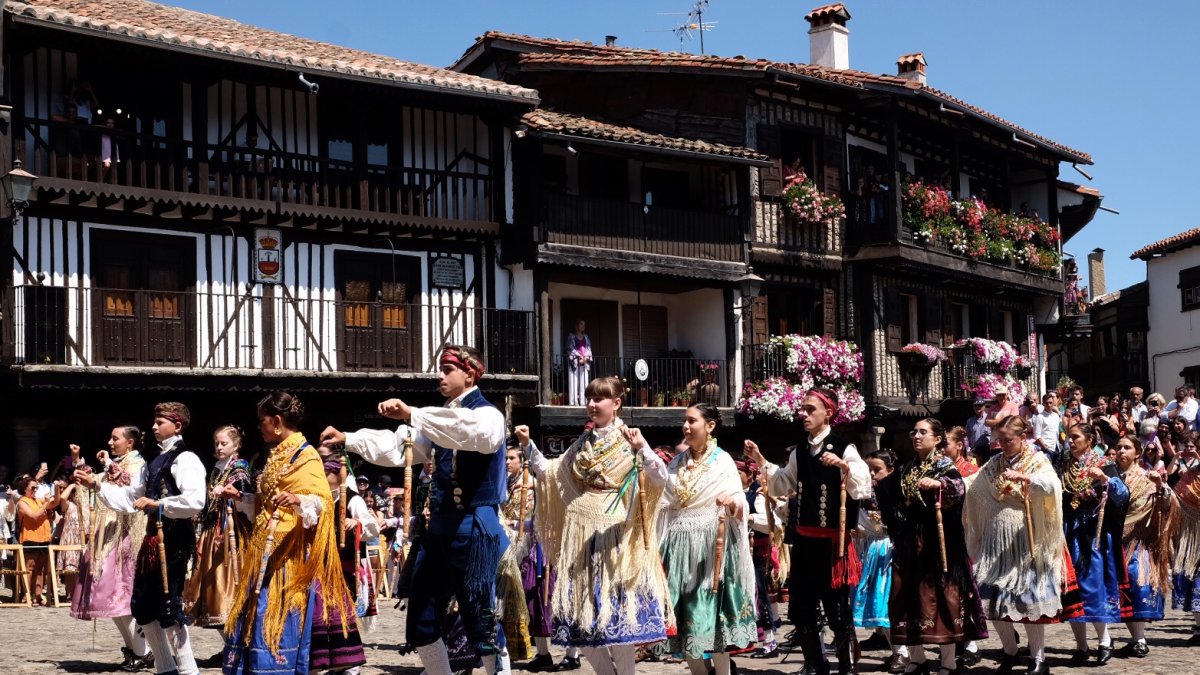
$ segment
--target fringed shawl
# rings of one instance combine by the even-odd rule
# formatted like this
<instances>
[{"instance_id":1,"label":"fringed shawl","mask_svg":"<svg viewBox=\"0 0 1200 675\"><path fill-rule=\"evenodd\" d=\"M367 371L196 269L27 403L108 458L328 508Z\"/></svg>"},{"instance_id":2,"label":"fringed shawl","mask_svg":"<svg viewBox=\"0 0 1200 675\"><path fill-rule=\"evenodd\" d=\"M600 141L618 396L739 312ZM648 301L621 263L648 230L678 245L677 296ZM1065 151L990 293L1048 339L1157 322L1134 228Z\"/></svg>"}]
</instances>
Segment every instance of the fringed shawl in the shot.
<instances>
[{"instance_id":1,"label":"fringed shawl","mask_svg":"<svg viewBox=\"0 0 1200 675\"><path fill-rule=\"evenodd\" d=\"M132 513L121 513L107 507L101 499L89 495L93 510L91 523L92 528L89 569L93 577L102 576L105 559L114 548L118 549L118 569L126 569L124 556L136 557L138 548L145 537L147 522L146 514L140 510ZM95 475L97 482L113 482L127 486L133 475L139 475L146 463L138 451L132 450L121 457L113 460L120 468L113 478L106 471ZM120 547L120 543L127 537L134 544L131 548Z\"/></svg>"},{"instance_id":2,"label":"fringed shawl","mask_svg":"<svg viewBox=\"0 0 1200 675\"><path fill-rule=\"evenodd\" d=\"M1145 470L1136 461L1122 477L1131 495L1126 513L1122 538L1126 565L1133 556L1145 557L1138 566L1138 578L1132 581L1139 586L1149 585L1163 594L1170 585L1171 548L1174 531L1178 523L1177 497L1168 489L1162 489L1149 479Z\"/></svg>"},{"instance_id":3,"label":"fringed shawl","mask_svg":"<svg viewBox=\"0 0 1200 675\"><path fill-rule=\"evenodd\" d=\"M623 423L617 419L602 438L587 430L561 457L550 461L548 471L537 484L535 525L549 561L558 570L552 596L552 612L559 617L568 617L584 629L609 625L614 609L609 599L624 596L623 617L630 624L636 622L639 594L648 595L662 605L664 617L670 615L665 578L658 554L657 519L663 487L645 483L647 513L643 513L638 498L639 483L634 461L636 453L619 433ZM595 463L605 448L614 451L601 466ZM643 540L643 519L649 530L649 546Z\"/></svg>"},{"instance_id":4,"label":"fringed shawl","mask_svg":"<svg viewBox=\"0 0 1200 675\"><path fill-rule=\"evenodd\" d=\"M1031 561L1026 525L1023 485L1003 480L1002 474L1009 465L1002 454L994 455L974 477L967 492L963 516L968 552L975 565L975 575L979 583L998 586L1016 595L1032 594L1035 590L1032 586L1036 579L1049 575L1055 588L1060 587L1063 576L1065 537L1063 528L1061 484L1052 464L1044 454L1026 448L1011 468L1031 476L1033 480L1029 488L1036 560ZM1035 574L1027 574L1032 564Z\"/></svg>"},{"instance_id":5,"label":"fringed shawl","mask_svg":"<svg viewBox=\"0 0 1200 675\"><path fill-rule=\"evenodd\" d=\"M318 496L323 504L317 523L313 528L303 528L299 512L283 508L275 532L275 543L267 568L269 601L263 623L263 639L272 653L277 652L287 615L291 612L303 613L311 588L319 581L325 609L322 619L328 622L330 606L338 608L344 636L348 631L347 617L355 616L354 602L345 583L337 545L333 500L320 457L298 432L281 441L272 451L259 482L259 510L252 535L242 554L235 595L225 627L226 634L231 636L241 623L241 643L248 646L252 639L257 609L254 593L260 562L264 555L270 520L276 509L272 501L279 492Z\"/></svg>"}]
</instances>

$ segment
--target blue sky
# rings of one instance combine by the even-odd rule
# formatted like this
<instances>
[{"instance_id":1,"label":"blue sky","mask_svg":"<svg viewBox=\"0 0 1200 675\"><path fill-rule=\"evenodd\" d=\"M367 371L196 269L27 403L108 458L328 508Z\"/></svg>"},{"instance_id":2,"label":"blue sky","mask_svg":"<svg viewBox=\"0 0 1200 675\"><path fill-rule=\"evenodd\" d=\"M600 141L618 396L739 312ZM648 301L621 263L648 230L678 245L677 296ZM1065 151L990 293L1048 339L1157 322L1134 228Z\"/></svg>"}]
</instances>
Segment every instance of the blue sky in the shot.
<instances>
[{"instance_id":1,"label":"blue sky","mask_svg":"<svg viewBox=\"0 0 1200 675\"><path fill-rule=\"evenodd\" d=\"M986 2L982 0L850 0L850 67L893 74L898 55L923 50L929 64L929 83L1037 133L1093 155L1096 165L1085 169L1096 178L1089 183L1065 164L1061 178L1097 187L1120 216L1102 212L1066 249L1081 259L1095 247L1105 248L1109 291L1144 280L1144 263L1127 258L1133 249L1200 225L1188 204L1199 193L1200 138L1192 128L1200 100L1200 48L1193 28L1200 23L1200 2L1163 2L1139 11L1136 4L1111 0L1058 0ZM542 36L602 42L606 34L616 34L623 45L678 50L679 40L666 30L683 17L658 15L689 10L692 0L542 0L414 2L410 0L166 0L173 4L286 32L433 65L450 65L483 32L493 29ZM707 53L796 61L808 59L805 12L824 3L819 0L712 0L704 19L717 25L704 39ZM684 45L689 52L699 50L695 40Z\"/></svg>"}]
</instances>

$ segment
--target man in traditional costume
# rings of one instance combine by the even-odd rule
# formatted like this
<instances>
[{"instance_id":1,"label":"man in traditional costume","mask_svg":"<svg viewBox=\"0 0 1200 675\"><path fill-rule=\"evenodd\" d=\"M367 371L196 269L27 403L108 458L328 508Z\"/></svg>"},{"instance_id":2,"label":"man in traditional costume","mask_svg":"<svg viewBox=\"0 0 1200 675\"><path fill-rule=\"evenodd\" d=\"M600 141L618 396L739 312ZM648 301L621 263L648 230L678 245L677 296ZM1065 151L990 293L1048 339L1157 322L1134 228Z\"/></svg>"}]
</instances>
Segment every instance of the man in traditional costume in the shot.
<instances>
[{"instance_id":1,"label":"man in traditional costume","mask_svg":"<svg viewBox=\"0 0 1200 675\"><path fill-rule=\"evenodd\" d=\"M590 425L562 456L551 461L530 443L530 465L538 479L536 527L556 574L552 596L555 644L579 647L597 675L632 675L636 668L636 645L665 640L670 614L665 576L659 557L656 524L667 471L638 430L626 427L618 415L625 388L617 377L605 377L592 380L585 391Z\"/></svg>"},{"instance_id":2,"label":"man in traditional costume","mask_svg":"<svg viewBox=\"0 0 1200 675\"><path fill-rule=\"evenodd\" d=\"M440 355L439 392L446 397L445 407L412 407L397 398L379 404L379 414L405 422L395 432L365 429L345 434L330 426L322 434L322 444L332 447L343 443L347 449L380 466L401 467L405 465L404 443L411 438L415 462L422 463L431 457L436 465L429 501L430 521L417 556L410 591L407 619L407 641L415 647L429 675L451 675L447 646L442 637L444 616L452 595L456 598L466 634L488 673L495 673L502 654L496 640L495 586L500 558L508 543L500 518L499 507L505 497L505 420L503 414L484 398L477 385L486 370L478 349L447 345Z\"/></svg>"},{"instance_id":3,"label":"man in traditional costume","mask_svg":"<svg viewBox=\"0 0 1200 675\"><path fill-rule=\"evenodd\" d=\"M146 531L146 515L139 511L124 513L109 508L97 498L95 490L88 490L88 502L92 511L92 531L87 541L71 606L71 617L84 620L111 617L123 639L121 670L133 672L152 666L154 659L130 612L129 596L134 576L137 553ZM140 482L145 462L139 451L143 441L143 434L137 426L121 426L113 429L108 443L109 451L100 451L98 458L103 466L103 471L90 477L92 484L114 483L125 487L136 481ZM87 466L80 466L77 471L91 473Z\"/></svg>"},{"instance_id":4,"label":"man in traditional costume","mask_svg":"<svg viewBox=\"0 0 1200 675\"><path fill-rule=\"evenodd\" d=\"M146 531L138 552L131 599L132 616L141 628L155 656L155 672L188 675L199 672L192 651L187 626L190 621L183 608L182 592L189 564L195 552L195 533L191 519L201 512L206 502L205 469L198 456L187 448L181 435L190 422L190 411L183 403L169 402L156 405L153 432L162 452L127 485L112 481L99 482L99 498L107 508L124 513L145 512L148 516ZM98 484L89 472L78 472L74 476L79 483L94 487ZM167 576L164 590L164 570Z\"/></svg>"},{"instance_id":5,"label":"man in traditional costume","mask_svg":"<svg viewBox=\"0 0 1200 675\"><path fill-rule=\"evenodd\" d=\"M831 433L830 423L839 410L836 394L822 387L808 391L801 405L807 445L790 447L786 466L780 467L767 461L753 441L746 441L745 452L749 458L763 466L771 494L784 495L797 492L797 502L791 560L789 615L795 626L806 664L817 675L828 675L830 665L819 636L818 605L823 606L828 625L834 631L839 673L852 673L857 651L849 602L850 593L859 582L861 562L849 535L858 521L859 501L871 497L871 480L869 470L854 445ZM840 515L843 491L845 508L844 521Z\"/></svg>"}]
</instances>

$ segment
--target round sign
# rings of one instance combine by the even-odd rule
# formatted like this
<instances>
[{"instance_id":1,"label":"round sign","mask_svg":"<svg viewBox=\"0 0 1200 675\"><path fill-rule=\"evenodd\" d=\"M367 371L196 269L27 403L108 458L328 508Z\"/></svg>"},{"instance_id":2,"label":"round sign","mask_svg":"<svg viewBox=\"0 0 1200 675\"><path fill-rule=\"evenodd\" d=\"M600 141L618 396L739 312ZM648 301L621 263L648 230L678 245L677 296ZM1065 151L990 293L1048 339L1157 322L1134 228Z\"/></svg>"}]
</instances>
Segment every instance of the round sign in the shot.
<instances>
[{"instance_id":1,"label":"round sign","mask_svg":"<svg viewBox=\"0 0 1200 675\"><path fill-rule=\"evenodd\" d=\"M648 363L643 359L638 359L635 364L634 373L638 380L643 382L647 380L649 373Z\"/></svg>"}]
</instances>

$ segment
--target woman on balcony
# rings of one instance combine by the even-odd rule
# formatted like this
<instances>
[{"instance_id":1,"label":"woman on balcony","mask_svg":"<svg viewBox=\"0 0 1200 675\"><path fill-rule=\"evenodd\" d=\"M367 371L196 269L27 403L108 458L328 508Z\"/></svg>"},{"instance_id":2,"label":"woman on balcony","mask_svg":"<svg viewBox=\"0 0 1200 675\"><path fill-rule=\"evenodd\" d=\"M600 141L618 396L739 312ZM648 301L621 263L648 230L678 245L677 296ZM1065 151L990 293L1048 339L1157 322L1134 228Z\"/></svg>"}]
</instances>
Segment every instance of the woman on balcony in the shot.
<instances>
[{"instance_id":1,"label":"woman on balcony","mask_svg":"<svg viewBox=\"0 0 1200 675\"><path fill-rule=\"evenodd\" d=\"M746 521L746 499L734 460L718 446L715 434L721 424L718 410L710 403L698 403L686 409L682 430L688 449L667 464L666 521L660 551L678 631L668 639L670 651L683 655L693 675L706 674L705 655L710 654L717 675L730 674L730 648L743 649L756 639L755 582Z\"/></svg>"},{"instance_id":2,"label":"woman on balcony","mask_svg":"<svg viewBox=\"0 0 1200 675\"><path fill-rule=\"evenodd\" d=\"M88 489L88 499L92 511L90 540L85 547L71 608L71 617L83 620L111 618L123 638L121 670L133 672L153 665L154 659L131 614L129 595L134 576L138 545L144 538L147 520L144 512L123 513L108 507ZM112 428L107 451L100 451L97 456L102 466L102 472L93 475L92 482L95 486L109 481L119 485L128 485L135 480L140 480L145 462L140 453L143 442L143 432L136 426L128 425ZM91 473L90 469L85 465L76 470Z\"/></svg>"},{"instance_id":3,"label":"woman on balcony","mask_svg":"<svg viewBox=\"0 0 1200 675\"><path fill-rule=\"evenodd\" d=\"M962 504L966 489L964 480L951 459L944 454L947 440L941 422L928 418L918 421L910 433L916 456L876 485L876 499L894 545L889 615L893 641L908 645L910 652L910 672L930 673L923 644L940 644L940 673L957 673L956 643L984 639L987 635L983 612L966 548L962 517Z\"/></svg>"},{"instance_id":4,"label":"woman on balcony","mask_svg":"<svg viewBox=\"0 0 1200 675\"><path fill-rule=\"evenodd\" d=\"M249 464L238 456L243 442L241 430L232 425L226 425L217 429L213 437L216 462L208 480L208 498L200 519L200 533L197 548L198 554L184 592L185 609L198 627L220 627L225 624L235 588L238 571L233 565L236 560L240 566L240 552L244 549L250 533L255 510L254 491Z\"/></svg>"},{"instance_id":5,"label":"woman on balcony","mask_svg":"<svg viewBox=\"0 0 1200 675\"><path fill-rule=\"evenodd\" d=\"M530 442L530 465L537 477L535 527L548 559L557 572L552 593L554 644L579 647L598 675L633 675L637 645L666 639L669 613L666 579L659 558L656 525L667 472L637 429L628 428L619 417L625 387L617 377L605 377L591 381L586 388L587 408L591 424L560 458L549 460Z\"/></svg>"},{"instance_id":6,"label":"woman on balcony","mask_svg":"<svg viewBox=\"0 0 1200 675\"><path fill-rule=\"evenodd\" d=\"M1017 662L1018 647L1015 623L1024 623L1032 662L1028 672L1038 674L1049 672L1045 660L1045 624L1058 620L1064 609L1063 582L1070 582L1069 561L1065 560L1065 539L1062 524L1062 486L1050 460L1025 441L1029 426L1018 416L1005 417L993 430L993 438L1000 446L1001 452L991 457L980 470L967 493L964 510L967 552L974 564L974 571L984 609L1002 643L1003 655L996 672L1005 675L1012 672Z\"/></svg>"},{"instance_id":7,"label":"woman on balcony","mask_svg":"<svg viewBox=\"0 0 1200 675\"><path fill-rule=\"evenodd\" d=\"M1124 512L1129 500L1129 491L1104 458L1093 450L1098 432L1090 424L1077 424L1068 430L1069 453L1064 456L1059 470L1063 494L1063 525L1071 560L1078 582L1083 603L1083 615L1069 619L1077 643L1072 662L1077 665L1086 664L1088 659L1086 624L1092 624L1099 641L1096 664L1103 665L1112 657L1111 638L1106 624L1120 622L1127 617L1128 606L1122 607L1122 596L1128 587L1127 569L1122 556L1121 540Z\"/></svg>"},{"instance_id":8,"label":"woman on balcony","mask_svg":"<svg viewBox=\"0 0 1200 675\"><path fill-rule=\"evenodd\" d=\"M585 331L586 326L585 321L579 320L576 325L576 330L568 336L567 346L569 363L568 404L574 406L582 406L587 404L586 390L589 382L590 367L592 362L592 352L590 340Z\"/></svg>"},{"instance_id":9,"label":"woman on balcony","mask_svg":"<svg viewBox=\"0 0 1200 675\"><path fill-rule=\"evenodd\" d=\"M1171 544L1178 516L1177 497L1166 485L1164 474L1156 470L1146 470L1138 462L1138 443L1129 435L1118 440L1116 464L1119 476L1130 492L1129 504L1124 520L1122 540L1124 559L1127 563L1130 582L1129 598L1132 605L1132 615L1126 624L1134 641L1120 651L1123 656L1146 657L1149 652L1145 637L1147 622L1162 620L1164 615L1165 595L1170 582Z\"/></svg>"}]
</instances>

